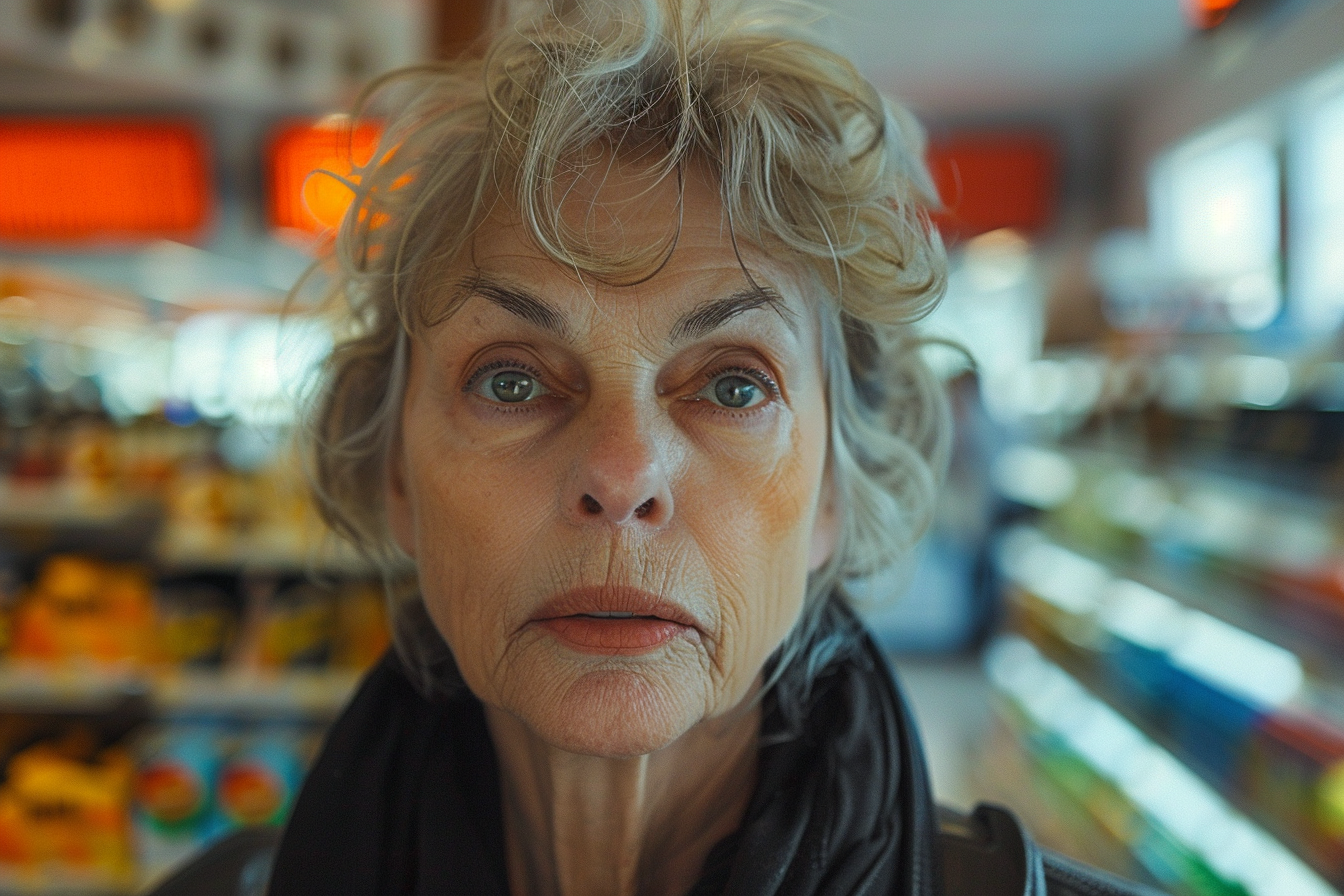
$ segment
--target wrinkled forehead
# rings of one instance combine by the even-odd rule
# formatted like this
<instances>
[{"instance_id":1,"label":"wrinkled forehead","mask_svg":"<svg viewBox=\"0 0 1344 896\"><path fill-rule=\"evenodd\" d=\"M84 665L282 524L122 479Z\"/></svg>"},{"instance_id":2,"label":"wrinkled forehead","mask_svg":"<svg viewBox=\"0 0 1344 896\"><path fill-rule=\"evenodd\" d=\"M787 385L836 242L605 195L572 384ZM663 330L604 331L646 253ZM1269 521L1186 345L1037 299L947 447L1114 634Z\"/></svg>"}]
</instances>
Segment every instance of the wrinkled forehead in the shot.
<instances>
[{"instance_id":1,"label":"wrinkled forehead","mask_svg":"<svg viewBox=\"0 0 1344 896\"><path fill-rule=\"evenodd\" d=\"M742 318L755 324L750 329L764 333L783 325L793 340L814 341L809 335L815 331L811 297L782 268L768 262L749 264L739 258L729 243L692 229L653 275L631 282L611 282L566 267L531 246L525 228L516 223L482 235L487 238L471 269L463 269L456 283L464 303L469 297L484 298L516 315L521 305L544 306L546 319L564 322L553 329L573 334L590 333L614 337L622 333L638 334L640 338L679 342L711 327L704 323L703 317L735 317L737 310L759 306L776 312L762 317L755 314ZM535 311L522 313L529 321L540 317ZM692 318L700 322L694 327L683 323Z\"/></svg>"},{"instance_id":2,"label":"wrinkled forehead","mask_svg":"<svg viewBox=\"0 0 1344 896\"><path fill-rule=\"evenodd\" d=\"M759 287L779 293L801 308L813 309L823 293L812 266L790 251L767 251L736 228L724 203L715 171L696 159L671 166L652 153L603 153L574 166L550 188L556 190L558 221L539 221L523 201L501 195L492 202L456 266L459 275L514 274L536 281L559 280L592 295L617 290L630 297L669 289L706 295L744 287Z\"/></svg>"},{"instance_id":3,"label":"wrinkled forehead","mask_svg":"<svg viewBox=\"0 0 1344 896\"><path fill-rule=\"evenodd\" d=\"M576 235L596 240L595 247L614 253L674 238L688 204L706 221L701 222L726 231L730 223L720 195L721 183L708 165L695 158L673 162L650 150L619 151L599 149L574 160L554 182L541 188L550 190L563 225ZM623 236L631 244L623 247Z\"/></svg>"}]
</instances>

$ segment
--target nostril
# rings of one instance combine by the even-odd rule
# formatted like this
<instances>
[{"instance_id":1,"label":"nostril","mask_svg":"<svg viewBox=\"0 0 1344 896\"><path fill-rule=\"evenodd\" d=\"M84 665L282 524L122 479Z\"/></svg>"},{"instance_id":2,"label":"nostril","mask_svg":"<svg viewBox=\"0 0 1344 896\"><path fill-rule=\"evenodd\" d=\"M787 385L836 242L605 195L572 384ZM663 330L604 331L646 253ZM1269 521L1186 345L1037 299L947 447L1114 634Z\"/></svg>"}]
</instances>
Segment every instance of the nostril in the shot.
<instances>
[{"instance_id":1,"label":"nostril","mask_svg":"<svg viewBox=\"0 0 1344 896\"><path fill-rule=\"evenodd\" d=\"M587 514L596 515L602 513L602 505L594 498L588 494L583 494L581 501L583 509Z\"/></svg>"},{"instance_id":2,"label":"nostril","mask_svg":"<svg viewBox=\"0 0 1344 896\"><path fill-rule=\"evenodd\" d=\"M654 510L655 499L651 498L637 507L634 512L635 517L642 519L647 517Z\"/></svg>"}]
</instances>

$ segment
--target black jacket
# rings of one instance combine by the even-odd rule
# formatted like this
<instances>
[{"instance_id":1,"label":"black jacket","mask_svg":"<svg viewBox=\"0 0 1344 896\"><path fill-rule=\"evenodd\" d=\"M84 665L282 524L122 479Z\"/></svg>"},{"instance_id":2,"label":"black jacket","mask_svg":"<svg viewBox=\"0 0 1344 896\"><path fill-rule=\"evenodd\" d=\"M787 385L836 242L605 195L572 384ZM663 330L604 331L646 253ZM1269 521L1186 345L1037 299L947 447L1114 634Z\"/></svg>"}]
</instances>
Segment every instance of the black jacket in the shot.
<instances>
[{"instance_id":1,"label":"black jacket","mask_svg":"<svg viewBox=\"0 0 1344 896\"><path fill-rule=\"evenodd\" d=\"M1038 850L1007 811L983 807L968 818L940 817L935 810L917 734L905 701L882 655L849 612L831 613L827 635L841 634L846 645L812 683L801 729L793 730L778 707L766 702L758 783L740 829L711 850L693 896L812 896L818 894L929 896L1098 896L1141 892L1131 886ZM270 880L270 896L434 894L438 896L508 896L498 772L481 705L464 688L449 696L425 698L412 685L391 653L371 671L333 730L305 783L278 850Z\"/></svg>"}]
</instances>

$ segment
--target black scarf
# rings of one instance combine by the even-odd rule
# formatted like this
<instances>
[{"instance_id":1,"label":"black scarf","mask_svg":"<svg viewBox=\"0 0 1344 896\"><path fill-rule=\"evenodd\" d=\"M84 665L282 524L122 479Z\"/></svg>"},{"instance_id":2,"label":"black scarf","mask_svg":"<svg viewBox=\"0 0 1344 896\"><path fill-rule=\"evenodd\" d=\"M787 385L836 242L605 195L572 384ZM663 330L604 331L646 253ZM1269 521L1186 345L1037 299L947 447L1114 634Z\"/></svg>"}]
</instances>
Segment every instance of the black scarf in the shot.
<instances>
[{"instance_id":1,"label":"black scarf","mask_svg":"<svg viewBox=\"0 0 1344 896\"><path fill-rule=\"evenodd\" d=\"M801 731L791 733L782 713L768 700L763 724L758 783L740 829L712 849L691 896L815 896L837 894L932 896L937 892L933 856L936 822L922 755L910 714L882 654L848 611L830 612L822 636L840 636L846 645L814 680ZM307 778L285 832L271 877L270 896L311 896L421 894L443 896L508 896L498 767L481 704L467 692L428 700L416 691L391 652L370 673L329 734L322 753Z\"/></svg>"}]
</instances>

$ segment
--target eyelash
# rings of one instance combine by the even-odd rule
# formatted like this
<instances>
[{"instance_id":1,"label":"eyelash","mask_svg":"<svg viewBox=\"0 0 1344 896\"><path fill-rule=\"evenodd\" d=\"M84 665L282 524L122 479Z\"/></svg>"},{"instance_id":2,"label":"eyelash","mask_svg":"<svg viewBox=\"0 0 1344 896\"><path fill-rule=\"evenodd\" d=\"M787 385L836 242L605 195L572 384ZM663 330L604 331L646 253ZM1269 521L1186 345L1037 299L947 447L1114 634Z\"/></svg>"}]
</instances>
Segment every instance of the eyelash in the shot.
<instances>
[{"instance_id":1,"label":"eyelash","mask_svg":"<svg viewBox=\"0 0 1344 896\"><path fill-rule=\"evenodd\" d=\"M704 380L704 387L708 385L718 378L728 374L735 374L744 375L764 387L770 401L778 400L781 396L780 389L773 379L763 370L756 368L730 365L718 369L706 376ZM713 412L724 412L735 416L753 412L762 409L765 403L748 408L730 408L711 403Z\"/></svg>"},{"instance_id":2,"label":"eyelash","mask_svg":"<svg viewBox=\"0 0 1344 896\"><path fill-rule=\"evenodd\" d=\"M718 378L728 374L738 374L746 376L764 387L771 401L778 400L782 395L776 382L762 369L735 365L728 365L705 375L702 388ZM508 359L499 359L483 365L473 372L463 387L463 392L470 394L475 390L483 378L498 370L520 370L539 380L545 379L543 374L533 366L522 362ZM758 406L740 409L722 407L711 402L713 411L737 415L757 410ZM513 412L524 410L523 406L506 409Z\"/></svg>"},{"instance_id":3,"label":"eyelash","mask_svg":"<svg viewBox=\"0 0 1344 896\"><path fill-rule=\"evenodd\" d=\"M539 381L545 379L542 373L531 365L519 361L507 359L501 359L486 363L473 372L464 385L462 392L467 393L472 393L482 379L491 373L500 370L518 370L526 373Z\"/></svg>"}]
</instances>

